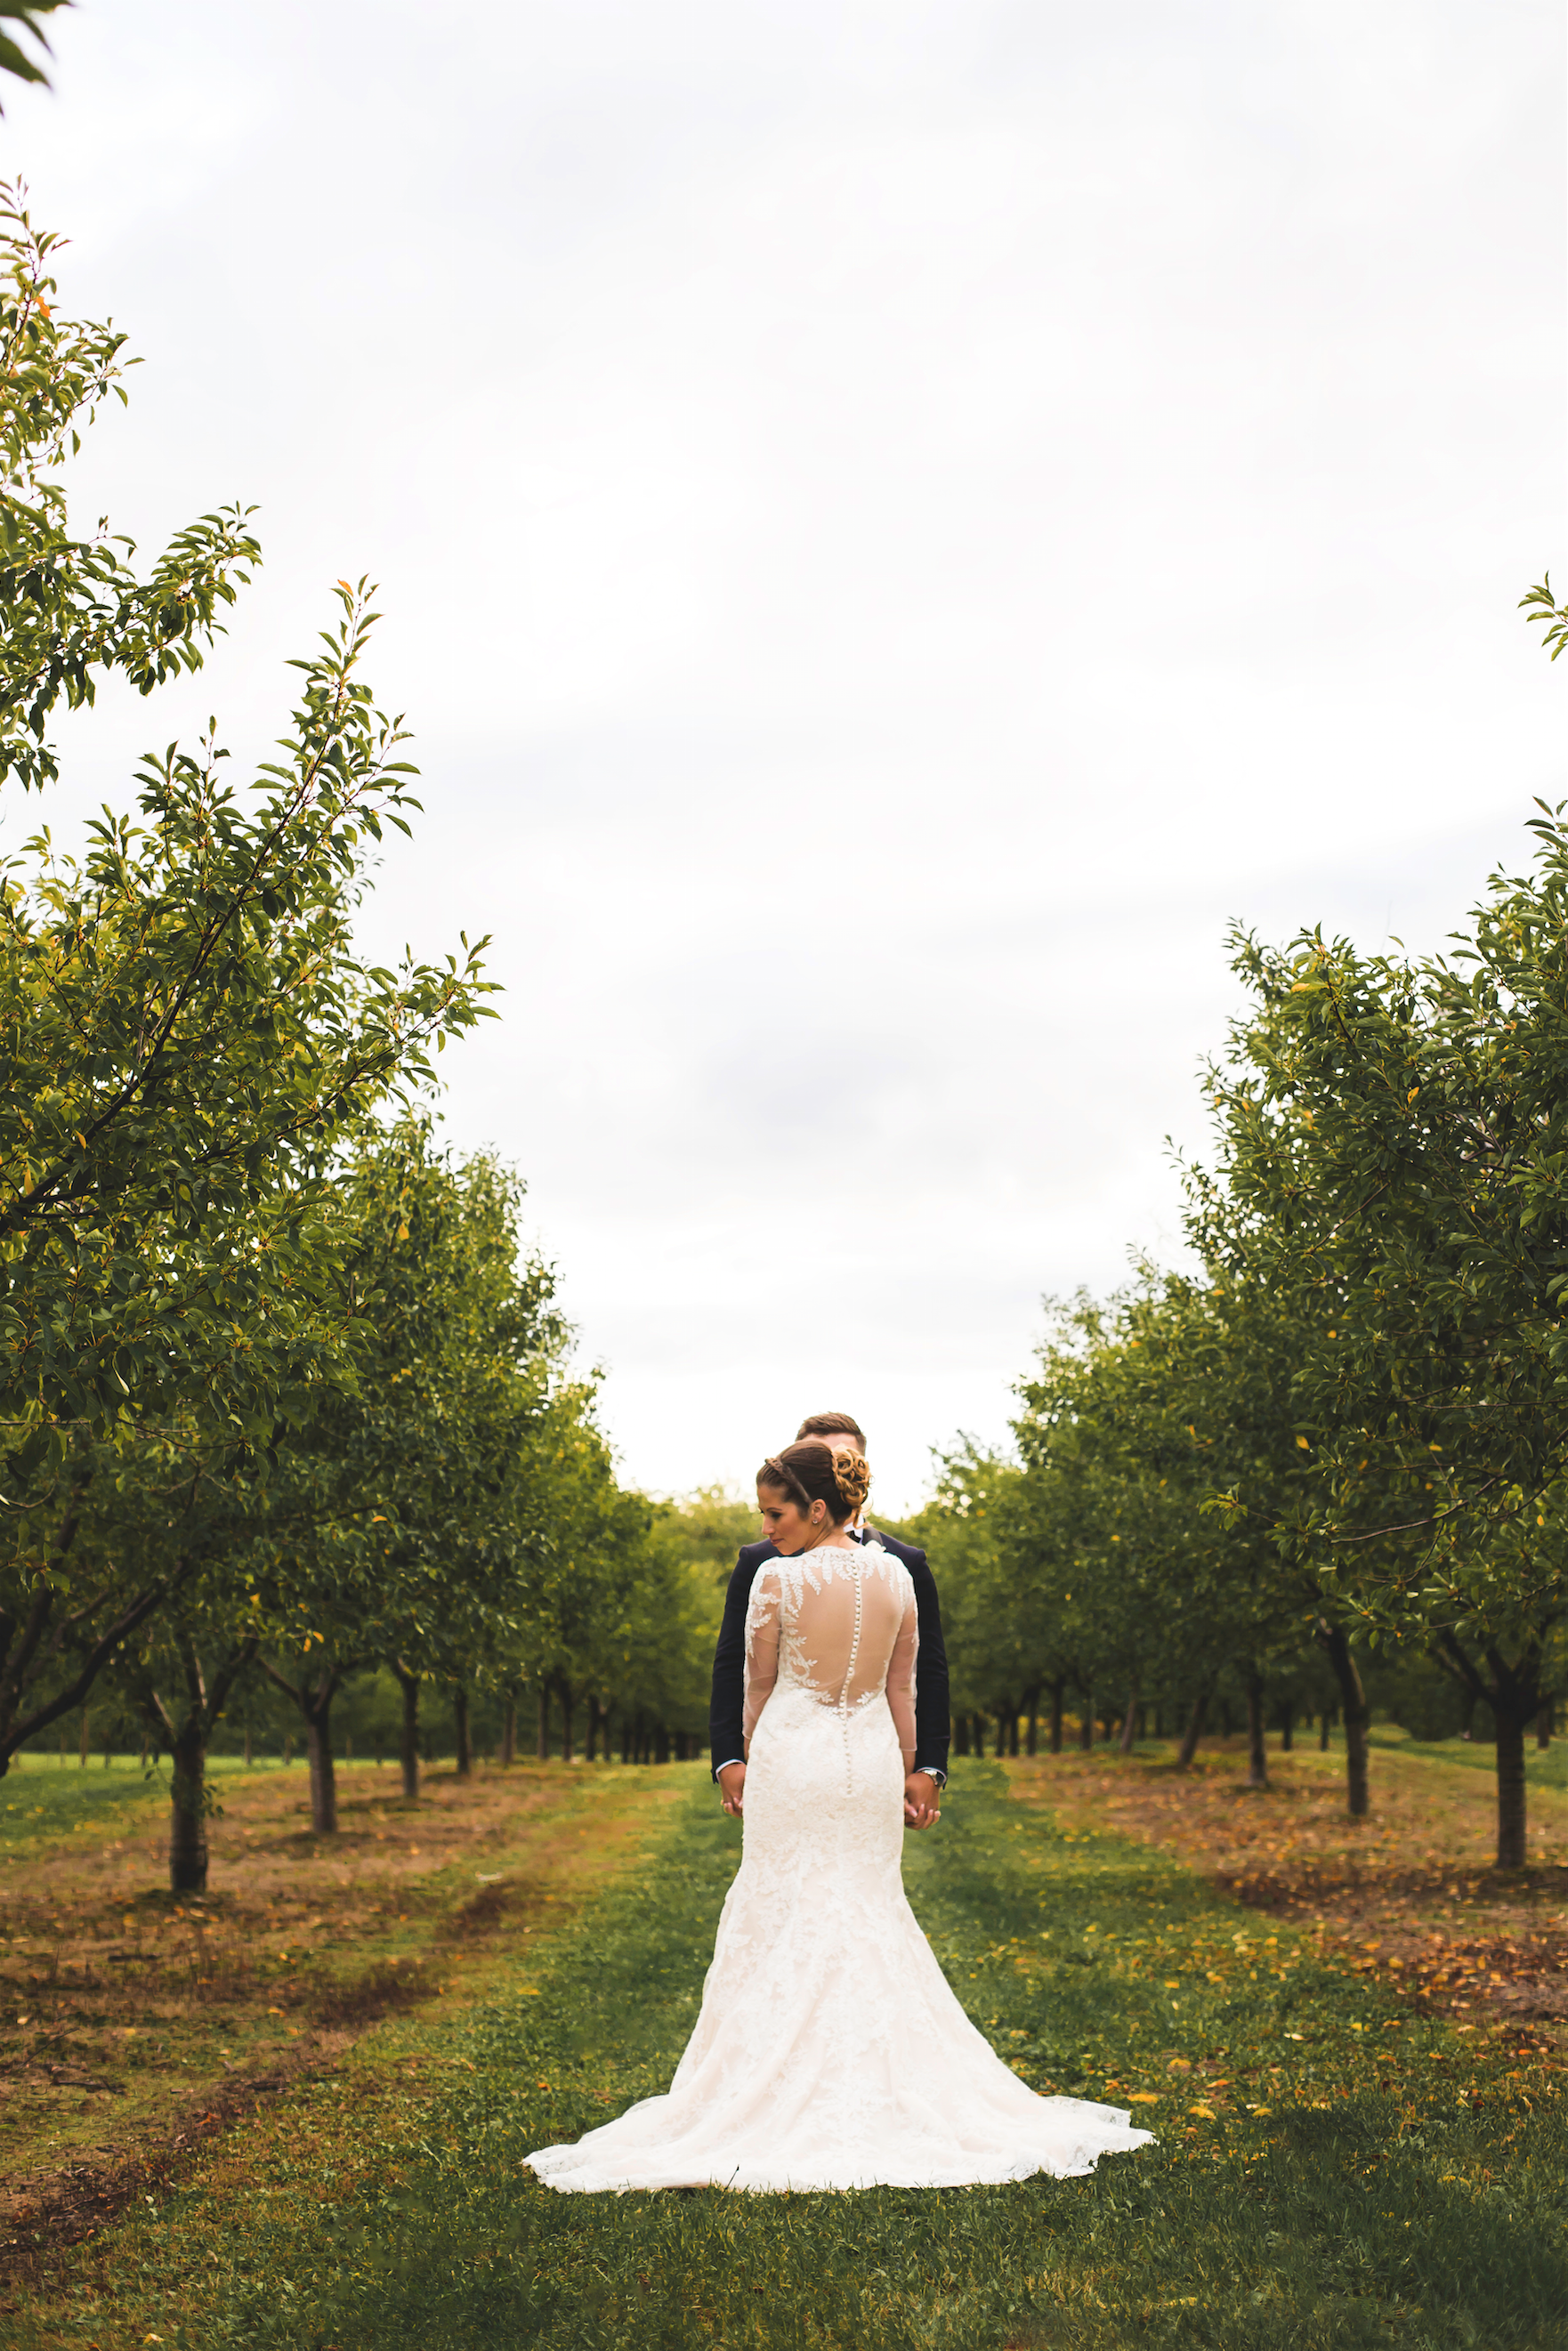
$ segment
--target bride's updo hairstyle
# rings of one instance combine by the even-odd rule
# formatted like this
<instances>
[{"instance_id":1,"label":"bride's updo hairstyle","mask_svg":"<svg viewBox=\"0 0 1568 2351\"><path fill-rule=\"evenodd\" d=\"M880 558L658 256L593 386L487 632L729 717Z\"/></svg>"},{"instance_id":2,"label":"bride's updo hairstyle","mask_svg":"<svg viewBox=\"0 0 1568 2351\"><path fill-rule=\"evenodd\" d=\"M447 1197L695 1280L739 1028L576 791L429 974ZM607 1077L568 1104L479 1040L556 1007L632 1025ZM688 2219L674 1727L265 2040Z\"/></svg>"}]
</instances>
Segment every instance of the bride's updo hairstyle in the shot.
<instances>
[{"instance_id":1,"label":"bride's updo hairstyle","mask_svg":"<svg viewBox=\"0 0 1568 2351\"><path fill-rule=\"evenodd\" d=\"M807 1515L813 1500L822 1501L833 1524L841 1524L864 1506L872 1479L865 1457L847 1446L835 1450L824 1439L815 1438L791 1444L778 1456L768 1458L758 1473L757 1484L781 1491Z\"/></svg>"}]
</instances>

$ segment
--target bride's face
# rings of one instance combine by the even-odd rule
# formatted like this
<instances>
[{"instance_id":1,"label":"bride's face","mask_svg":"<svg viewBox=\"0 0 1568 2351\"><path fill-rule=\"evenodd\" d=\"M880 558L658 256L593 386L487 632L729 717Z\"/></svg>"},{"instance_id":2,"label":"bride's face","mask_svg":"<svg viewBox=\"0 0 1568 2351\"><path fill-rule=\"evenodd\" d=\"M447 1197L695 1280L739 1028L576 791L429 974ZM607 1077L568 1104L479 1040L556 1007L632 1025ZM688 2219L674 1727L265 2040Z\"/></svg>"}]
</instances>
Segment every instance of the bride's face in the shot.
<instances>
[{"instance_id":1,"label":"bride's face","mask_svg":"<svg viewBox=\"0 0 1568 2351\"><path fill-rule=\"evenodd\" d=\"M764 1539L770 1540L780 1553L787 1557L821 1541L829 1531L826 1505L819 1500L811 1502L810 1512L803 1512L797 1502L779 1488L758 1484L758 1496Z\"/></svg>"}]
</instances>

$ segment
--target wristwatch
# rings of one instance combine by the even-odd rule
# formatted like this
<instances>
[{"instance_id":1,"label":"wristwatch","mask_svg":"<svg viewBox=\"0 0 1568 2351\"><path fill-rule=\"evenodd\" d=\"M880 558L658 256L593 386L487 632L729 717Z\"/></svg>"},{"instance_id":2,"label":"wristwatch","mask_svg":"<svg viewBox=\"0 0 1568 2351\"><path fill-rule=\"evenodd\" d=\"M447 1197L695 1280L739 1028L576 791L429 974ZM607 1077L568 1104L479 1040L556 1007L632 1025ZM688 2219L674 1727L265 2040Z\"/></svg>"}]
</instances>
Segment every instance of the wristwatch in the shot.
<instances>
[{"instance_id":1,"label":"wristwatch","mask_svg":"<svg viewBox=\"0 0 1568 2351\"><path fill-rule=\"evenodd\" d=\"M932 1777L938 1789L944 1788L947 1783L947 1772L939 1767L917 1764L914 1768L915 1771L921 1772Z\"/></svg>"}]
</instances>

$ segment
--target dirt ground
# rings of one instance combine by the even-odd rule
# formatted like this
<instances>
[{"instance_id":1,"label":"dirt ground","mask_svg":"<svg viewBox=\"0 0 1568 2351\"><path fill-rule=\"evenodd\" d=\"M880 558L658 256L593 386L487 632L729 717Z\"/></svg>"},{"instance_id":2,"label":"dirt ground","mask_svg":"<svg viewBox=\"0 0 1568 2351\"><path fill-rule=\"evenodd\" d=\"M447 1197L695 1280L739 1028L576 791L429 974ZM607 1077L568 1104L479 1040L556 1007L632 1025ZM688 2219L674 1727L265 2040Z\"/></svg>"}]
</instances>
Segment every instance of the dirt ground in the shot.
<instances>
[{"instance_id":1,"label":"dirt ground","mask_svg":"<svg viewBox=\"0 0 1568 2351\"><path fill-rule=\"evenodd\" d=\"M166 1812L140 1801L40 1841L8 1870L0 1947L0 2260L87 2233L147 2183L178 2171L187 2151L308 2074L330 2071L379 2021L440 2001L447 2010L484 1990L486 1966L570 1912L645 1831L674 1783L657 1771L551 1765L477 1771L468 1782L433 1771L416 1805L402 1804L395 1772L354 1766L340 1773L339 1835L314 1837L302 1771L238 1773L221 1782L222 1816L210 1823L210 1887L203 1898L166 1893Z\"/></svg>"},{"instance_id":2,"label":"dirt ground","mask_svg":"<svg viewBox=\"0 0 1568 2351\"><path fill-rule=\"evenodd\" d=\"M1359 1969L1383 1971L1422 2014L1439 2011L1459 2020L1458 2030L1516 2030L1543 2048L1568 2042L1568 1865L1547 1856L1568 1852L1568 1795L1531 1786L1531 1848L1542 1855L1529 1870L1502 1876L1484 1863L1496 1832L1494 1782L1486 1771L1379 1748L1372 1758L1372 1814L1354 1822L1345 1810L1343 1757L1304 1750L1269 1756L1270 1787L1249 1792L1240 1745L1203 1749L1191 1772L1178 1773L1166 1755L1122 1758L1105 1750L1019 1761L1009 1766L1022 1801L1047 1802L1067 1824L1129 1834L1173 1853L1249 1905L1309 1927Z\"/></svg>"}]
</instances>

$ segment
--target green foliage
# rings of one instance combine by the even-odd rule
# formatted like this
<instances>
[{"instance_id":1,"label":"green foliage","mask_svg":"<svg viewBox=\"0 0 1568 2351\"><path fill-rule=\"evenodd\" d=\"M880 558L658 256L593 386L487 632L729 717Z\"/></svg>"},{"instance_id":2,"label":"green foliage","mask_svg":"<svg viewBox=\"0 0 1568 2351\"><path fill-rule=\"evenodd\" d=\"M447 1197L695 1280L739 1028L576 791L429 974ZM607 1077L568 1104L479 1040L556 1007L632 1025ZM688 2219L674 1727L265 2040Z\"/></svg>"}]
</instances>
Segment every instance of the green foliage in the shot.
<instances>
[{"instance_id":1,"label":"green foliage","mask_svg":"<svg viewBox=\"0 0 1568 2351\"><path fill-rule=\"evenodd\" d=\"M739 1495L716 1483L660 1506L660 1519L683 1561L722 1595L742 1548L760 1539L761 1528L755 1496Z\"/></svg>"},{"instance_id":2,"label":"green foliage","mask_svg":"<svg viewBox=\"0 0 1568 2351\"><path fill-rule=\"evenodd\" d=\"M1568 643L1568 609L1555 601L1548 574L1542 583L1531 589L1521 601L1521 609L1526 611L1531 624L1541 622L1545 623L1545 632L1542 643L1553 663Z\"/></svg>"},{"instance_id":3,"label":"green foliage","mask_svg":"<svg viewBox=\"0 0 1568 2351\"><path fill-rule=\"evenodd\" d=\"M557 1566L549 1552L555 1484L549 1473L584 1399L563 1377L566 1331L554 1306L550 1270L521 1250L519 1180L487 1155L458 1164L434 1148L428 1119L413 1117L364 1139L335 1180L349 1377L319 1386L261 1491L238 1564L249 1618L269 1649L357 1659L408 1651L426 1672L448 1673L472 1656L496 1618L547 1610Z\"/></svg>"},{"instance_id":4,"label":"green foliage","mask_svg":"<svg viewBox=\"0 0 1568 2351\"><path fill-rule=\"evenodd\" d=\"M1497 873L1450 954L1430 958L1370 956L1314 929L1278 950L1239 932L1235 963L1250 1001L1208 1083L1219 1140L1214 1166L1189 1171L1188 1237L1202 1269L1197 1278L1144 1274L1119 1298L1058 1310L1016 1423L1022 1474L981 1561L950 1604L968 1690L989 1685L1004 1712L1016 1708L1014 1658L1029 1648L1055 1687L1125 1688L1129 1720L1140 1693L1186 1691L1198 1707L1230 1677L1248 1693L1255 1780L1264 1773L1262 1722L1269 1694L1320 1698L1327 1663L1346 1725L1351 1810L1366 1809L1364 1677L1369 1658L1422 1727L1483 1705L1497 1733L1500 1866L1524 1860L1523 1732L1568 1675L1568 820L1542 804L1528 874ZM1523 600L1555 659L1568 625L1546 582ZM964 1495L950 1479L935 1508L951 1533L964 1527ZM968 1618L991 1627L977 1680ZM1457 1685L1458 1701L1435 1701L1433 1659Z\"/></svg>"},{"instance_id":5,"label":"green foliage","mask_svg":"<svg viewBox=\"0 0 1568 2351\"><path fill-rule=\"evenodd\" d=\"M1279 1520L1281 1540L1306 1552L1372 1616L1396 1624L1416 1605L1512 1635L1522 1619L1561 1607L1564 1555L1553 1495L1568 1458L1561 1294L1568 1280L1568 1130L1558 1071L1568 1029L1568 828L1550 813L1536 821L1536 870L1523 880L1499 874L1454 956L1414 964L1361 956L1348 944L1305 933L1281 952L1242 939L1238 960L1257 1008L1237 1036L1232 1072L1215 1081L1223 1127L1220 1168L1202 1197L1200 1230L1211 1260L1304 1307L1295 1389L1316 1458L1313 1484Z\"/></svg>"},{"instance_id":6,"label":"green foliage","mask_svg":"<svg viewBox=\"0 0 1568 2351\"><path fill-rule=\"evenodd\" d=\"M72 538L61 470L106 397L126 400L121 356L127 338L112 327L75 321L60 314L52 265L63 241L33 226L19 188L0 183L0 777L34 789L57 778L58 762L44 734L50 714L62 699L68 709L93 702L99 675L120 671L144 695L172 676L198 667L220 620L261 556L238 507L204 517L178 533L145 580L130 568L134 544L100 525L91 539Z\"/></svg>"},{"instance_id":7,"label":"green foliage","mask_svg":"<svg viewBox=\"0 0 1568 2351\"><path fill-rule=\"evenodd\" d=\"M60 856L44 832L0 868L0 1034L8 1079L0 1102L0 1759L81 1698L119 1646L201 1575L276 1469L279 1443L312 1412L319 1391L353 1386L357 1325L341 1162L370 1119L433 1080L432 1052L484 1012L478 949L394 973L361 961L351 930L377 842L416 808L401 722L382 713L360 671L374 619L367 590L340 583L340 623L306 661L291 731L248 791L225 783L216 739L145 758L135 819L104 811L79 859ZM141 584L108 538L70 539L61 475L96 405L117 384L120 337L60 317L46 266L54 246L14 208L0 214L6 371L0 381L0 747L14 782L37 787L57 772L43 730L52 707L91 701L97 674L118 667L145 689L194 663L256 549L235 523L195 526Z\"/></svg>"},{"instance_id":8,"label":"green foliage","mask_svg":"<svg viewBox=\"0 0 1568 2351\"><path fill-rule=\"evenodd\" d=\"M56 12L58 8L74 5L74 0L0 0L0 22L10 22L27 34L47 55L50 47L38 20ZM47 86L47 78L40 65L9 35L0 31L0 71L27 82Z\"/></svg>"}]
</instances>

